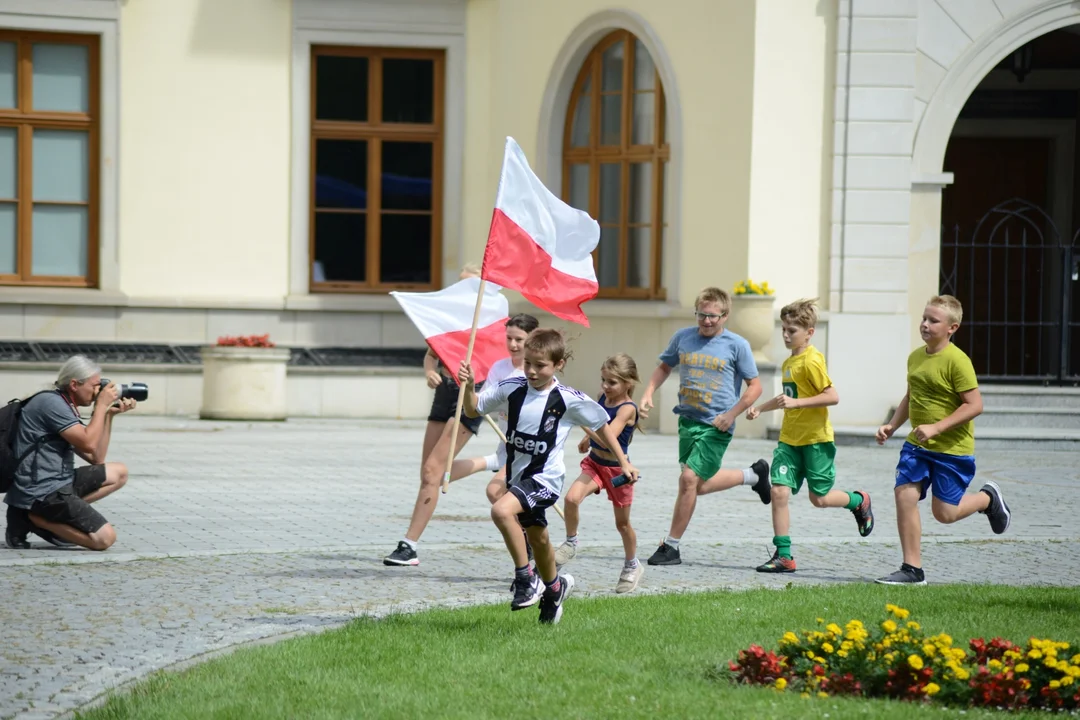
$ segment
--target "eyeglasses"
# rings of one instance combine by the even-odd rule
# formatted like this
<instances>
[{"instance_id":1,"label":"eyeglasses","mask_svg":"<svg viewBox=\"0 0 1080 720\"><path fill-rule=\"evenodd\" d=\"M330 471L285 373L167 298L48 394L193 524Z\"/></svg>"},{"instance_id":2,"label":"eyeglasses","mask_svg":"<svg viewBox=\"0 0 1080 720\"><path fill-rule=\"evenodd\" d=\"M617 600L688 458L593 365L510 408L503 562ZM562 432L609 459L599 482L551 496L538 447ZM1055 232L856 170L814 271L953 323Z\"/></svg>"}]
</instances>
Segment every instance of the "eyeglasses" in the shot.
<instances>
[{"instance_id":1,"label":"eyeglasses","mask_svg":"<svg viewBox=\"0 0 1080 720\"><path fill-rule=\"evenodd\" d=\"M727 313L717 314L704 313L695 311L694 314L698 321L709 321L716 322L725 317Z\"/></svg>"}]
</instances>

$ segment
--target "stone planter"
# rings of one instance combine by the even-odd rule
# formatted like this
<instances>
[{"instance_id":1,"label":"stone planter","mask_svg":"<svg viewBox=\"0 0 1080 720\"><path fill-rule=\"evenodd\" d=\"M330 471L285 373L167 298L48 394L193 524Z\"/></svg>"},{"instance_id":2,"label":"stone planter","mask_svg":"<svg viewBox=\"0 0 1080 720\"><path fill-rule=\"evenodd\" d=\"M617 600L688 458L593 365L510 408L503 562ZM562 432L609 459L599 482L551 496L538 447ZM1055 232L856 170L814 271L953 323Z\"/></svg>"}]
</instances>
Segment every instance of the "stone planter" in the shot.
<instances>
[{"instance_id":1,"label":"stone planter","mask_svg":"<svg viewBox=\"0 0 1080 720\"><path fill-rule=\"evenodd\" d=\"M745 294L741 295L732 295L732 308L726 327L746 339L749 343L756 363L771 362L767 352L773 335L774 327L774 304L775 296L765 295Z\"/></svg>"},{"instance_id":2,"label":"stone planter","mask_svg":"<svg viewBox=\"0 0 1080 720\"><path fill-rule=\"evenodd\" d=\"M201 349L203 368L203 384L200 417L204 419L239 420L285 420L287 413L286 370L291 351L287 348L234 347L230 346L208 346Z\"/></svg>"}]
</instances>

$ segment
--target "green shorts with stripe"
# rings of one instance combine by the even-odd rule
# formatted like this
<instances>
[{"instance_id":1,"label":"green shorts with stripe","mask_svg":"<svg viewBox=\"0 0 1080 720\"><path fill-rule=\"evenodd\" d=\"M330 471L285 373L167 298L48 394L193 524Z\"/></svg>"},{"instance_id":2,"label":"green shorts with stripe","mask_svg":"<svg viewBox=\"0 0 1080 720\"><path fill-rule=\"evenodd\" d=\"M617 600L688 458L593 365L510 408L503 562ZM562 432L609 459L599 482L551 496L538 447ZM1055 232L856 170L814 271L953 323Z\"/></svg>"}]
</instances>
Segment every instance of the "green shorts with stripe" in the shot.
<instances>
[{"instance_id":1,"label":"green shorts with stripe","mask_svg":"<svg viewBox=\"0 0 1080 720\"><path fill-rule=\"evenodd\" d=\"M703 481L710 479L720 469L723 457L732 438L731 433L720 431L713 425L680 417L678 423L679 447L679 463L689 468Z\"/></svg>"},{"instance_id":2,"label":"green shorts with stripe","mask_svg":"<svg viewBox=\"0 0 1080 720\"><path fill-rule=\"evenodd\" d=\"M794 446L780 442L774 452L771 470L771 481L773 485L782 485L790 488L793 494L798 494L805 479L811 493L820 496L826 495L834 486L836 473L834 461L836 452L835 443L825 442L801 446Z\"/></svg>"}]
</instances>

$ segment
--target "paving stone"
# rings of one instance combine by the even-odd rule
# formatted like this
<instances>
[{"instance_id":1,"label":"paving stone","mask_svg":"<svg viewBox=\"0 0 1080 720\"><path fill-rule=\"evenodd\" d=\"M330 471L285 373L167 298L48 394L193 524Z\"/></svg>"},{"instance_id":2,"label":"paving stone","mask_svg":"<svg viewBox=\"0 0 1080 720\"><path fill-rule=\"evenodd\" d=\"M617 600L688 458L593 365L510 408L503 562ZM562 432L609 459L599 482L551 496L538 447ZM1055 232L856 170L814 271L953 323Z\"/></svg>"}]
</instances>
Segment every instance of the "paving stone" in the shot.
<instances>
[{"instance_id":1,"label":"paving stone","mask_svg":"<svg viewBox=\"0 0 1080 720\"><path fill-rule=\"evenodd\" d=\"M421 424L317 420L267 424L227 423L127 416L118 420L108 459L129 465L129 485L98 505L118 529L119 542L106 553L57 549L36 540L34 550L0 550L0 581L6 601L0 605L0 718L50 718L81 705L116 685L199 655L254 640L333 627L356 617L480 603L507 603L511 566L488 514L484 474L457 482L443 497L420 546L421 566L389 569L380 563L405 531L418 484ZM891 491L899 442L885 448L847 447L838 449L838 488L868 490L874 501L877 525L871 538L860 539L849 512L813 508L801 493L792 500L792 535L800 572L776 577L753 572L771 554L771 513L747 487L703 497L682 544L683 565L647 568L641 593L867 582L898 567L900 558ZM994 537L982 515L943 527L924 509L924 565L930 582L1074 586L1080 575L1080 452L978 452L979 474L974 486L991 478L1000 485L1015 515L1008 534ZM678 473L675 437L648 435L635 438L631 457L645 475L635 491L633 518L644 560L668 530ZM581 552L569 567L583 595L612 594L623 559L609 504L593 496L582 507ZM760 457L771 458L772 442L735 440L724 465L741 468ZM486 429L464 449L464 456L490 453L493 437ZM561 522L551 513L552 538L560 542Z\"/></svg>"}]
</instances>

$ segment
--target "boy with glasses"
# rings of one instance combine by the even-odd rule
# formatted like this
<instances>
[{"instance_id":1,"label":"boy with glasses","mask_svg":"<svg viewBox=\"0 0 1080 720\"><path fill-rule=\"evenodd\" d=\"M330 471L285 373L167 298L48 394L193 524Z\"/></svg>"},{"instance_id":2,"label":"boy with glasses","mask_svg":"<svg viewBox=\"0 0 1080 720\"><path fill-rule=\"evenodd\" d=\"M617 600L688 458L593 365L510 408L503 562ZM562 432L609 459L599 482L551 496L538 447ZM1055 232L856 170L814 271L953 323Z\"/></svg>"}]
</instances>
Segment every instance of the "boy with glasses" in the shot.
<instances>
[{"instance_id":1,"label":"boy with glasses","mask_svg":"<svg viewBox=\"0 0 1080 720\"><path fill-rule=\"evenodd\" d=\"M723 328L730 310L730 296L723 289L708 287L701 291L695 302L696 327L685 328L675 333L652 375L641 399L640 414L646 418L653 405L653 393L666 381L674 367L681 365L679 403L673 410L679 417L679 460L681 467L678 492L669 534L648 561L649 565L675 565L681 563L679 544L693 514L698 496L745 485L750 485L765 505L771 502L770 467L764 459L759 459L749 468L720 470L722 459L732 437L736 417L750 408L763 392L749 343L742 337ZM743 383L747 386L739 396Z\"/></svg>"}]
</instances>

